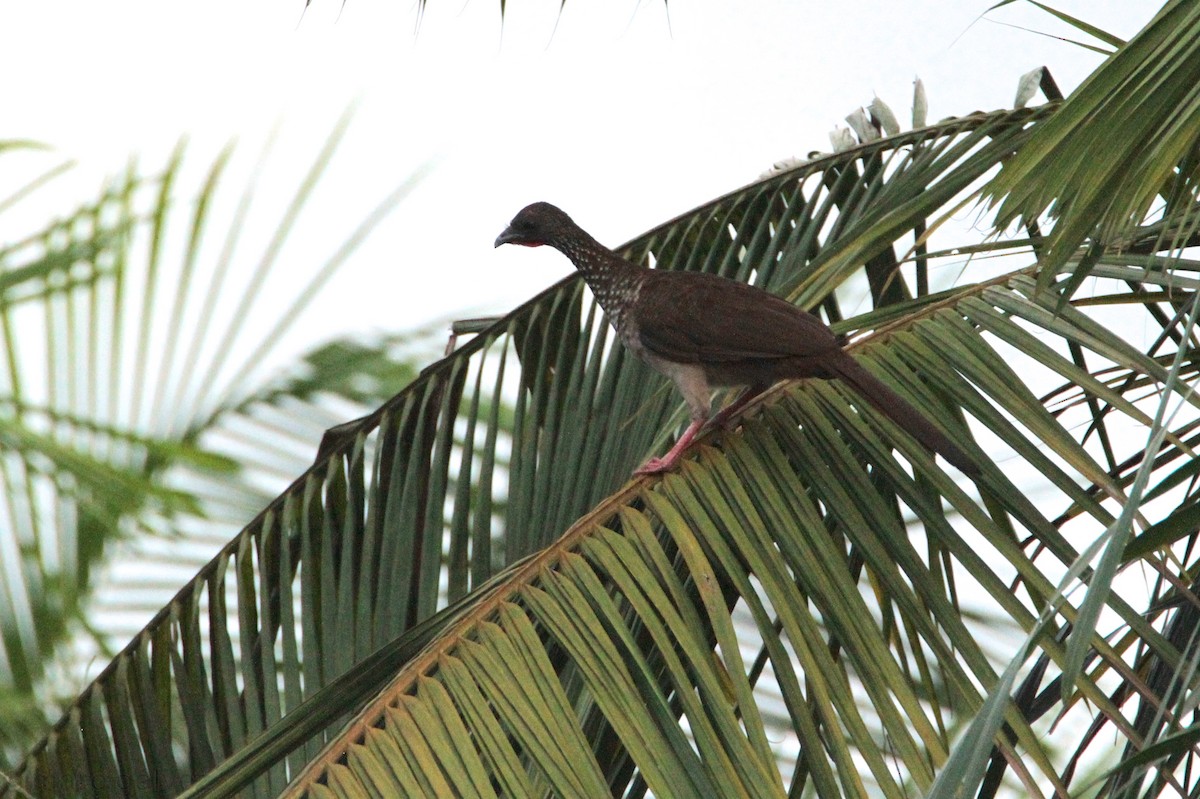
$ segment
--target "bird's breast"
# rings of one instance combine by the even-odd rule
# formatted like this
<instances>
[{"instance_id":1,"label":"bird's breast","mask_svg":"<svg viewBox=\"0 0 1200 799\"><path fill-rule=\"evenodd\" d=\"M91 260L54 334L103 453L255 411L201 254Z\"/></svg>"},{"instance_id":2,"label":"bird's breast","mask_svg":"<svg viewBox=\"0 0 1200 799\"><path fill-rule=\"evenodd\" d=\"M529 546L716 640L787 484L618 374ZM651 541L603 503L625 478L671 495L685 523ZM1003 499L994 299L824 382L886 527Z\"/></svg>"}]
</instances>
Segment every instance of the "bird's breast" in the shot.
<instances>
[{"instance_id":1,"label":"bird's breast","mask_svg":"<svg viewBox=\"0 0 1200 799\"><path fill-rule=\"evenodd\" d=\"M627 317L619 312L615 314L610 312L609 319L623 346L640 359L653 365L652 360L643 343L640 336L640 330L636 320Z\"/></svg>"}]
</instances>

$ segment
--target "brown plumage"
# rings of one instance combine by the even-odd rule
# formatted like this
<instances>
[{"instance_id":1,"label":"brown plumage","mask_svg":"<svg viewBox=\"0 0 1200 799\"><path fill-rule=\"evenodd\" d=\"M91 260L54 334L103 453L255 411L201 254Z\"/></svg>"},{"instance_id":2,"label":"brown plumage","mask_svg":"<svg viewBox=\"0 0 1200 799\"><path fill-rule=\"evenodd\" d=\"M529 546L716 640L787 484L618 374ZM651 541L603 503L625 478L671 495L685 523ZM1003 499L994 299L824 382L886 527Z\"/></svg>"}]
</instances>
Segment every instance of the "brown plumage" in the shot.
<instances>
[{"instance_id":1,"label":"brown plumage","mask_svg":"<svg viewBox=\"0 0 1200 799\"><path fill-rule=\"evenodd\" d=\"M637 473L655 473L671 469L710 416L712 387L747 386L741 398L714 419L718 424L755 394L783 379L839 378L928 448L943 455L951 463L972 476L979 473L975 463L922 414L864 368L844 350L834 333L817 317L765 291L740 282L705 273L652 270L630 263L596 241L559 209L547 203L534 203L521 211L495 241L495 246L510 243L532 246L550 245L573 261L605 311L624 345L676 384L691 410L691 424L670 452L643 465Z\"/></svg>"}]
</instances>

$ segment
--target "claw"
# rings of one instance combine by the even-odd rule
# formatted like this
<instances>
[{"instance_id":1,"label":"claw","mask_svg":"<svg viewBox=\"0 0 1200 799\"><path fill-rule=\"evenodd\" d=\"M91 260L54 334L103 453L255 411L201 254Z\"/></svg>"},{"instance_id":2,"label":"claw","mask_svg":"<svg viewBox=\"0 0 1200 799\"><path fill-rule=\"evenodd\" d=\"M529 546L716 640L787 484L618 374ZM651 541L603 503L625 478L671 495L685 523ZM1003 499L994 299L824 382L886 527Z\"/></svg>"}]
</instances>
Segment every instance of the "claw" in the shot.
<instances>
[{"instance_id":1,"label":"claw","mask_svg":"<svg viewBox=\"0 0 1200 799\"><path fill-rule=\"evenodd\" d=\"M635 475L646 475L659 474L668 471L673 468L676 460L656 457L650 459L634 472Z\"/></svg>"}]
</instances>

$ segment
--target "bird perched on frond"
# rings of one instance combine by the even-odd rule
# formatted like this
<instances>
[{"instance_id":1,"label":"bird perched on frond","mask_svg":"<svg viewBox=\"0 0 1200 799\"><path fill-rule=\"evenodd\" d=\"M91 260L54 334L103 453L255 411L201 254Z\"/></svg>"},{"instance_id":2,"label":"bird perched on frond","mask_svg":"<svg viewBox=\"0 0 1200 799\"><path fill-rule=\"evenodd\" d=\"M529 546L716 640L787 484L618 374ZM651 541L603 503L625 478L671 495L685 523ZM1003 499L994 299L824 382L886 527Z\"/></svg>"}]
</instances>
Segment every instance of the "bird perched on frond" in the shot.
<instances>
[{"instance_id":1,"label":"bird perched on frond","mask_svg":"<svg viewBox=\"0 0 1200 799\"><path fill-rule=\"evenodd\" d=\"M652 458L636 471L643 475L673 469L682 453L710 418L713 387L746 386L741 397L713 420L719 424L752 397L780 380L807 378L839 379L923 444L969 475L978 475L978 466L933 423L848 354L830 328L814 315L756 287L711 274L649 269L625 260L587 234L567 214L549 203L537 202L522 209L495 241L495 246L508 243L529 246L550 245L568 257L584 277L625 347L675 383L690 409L691 423L666 456Z\"/></svg>"}]
</instances>

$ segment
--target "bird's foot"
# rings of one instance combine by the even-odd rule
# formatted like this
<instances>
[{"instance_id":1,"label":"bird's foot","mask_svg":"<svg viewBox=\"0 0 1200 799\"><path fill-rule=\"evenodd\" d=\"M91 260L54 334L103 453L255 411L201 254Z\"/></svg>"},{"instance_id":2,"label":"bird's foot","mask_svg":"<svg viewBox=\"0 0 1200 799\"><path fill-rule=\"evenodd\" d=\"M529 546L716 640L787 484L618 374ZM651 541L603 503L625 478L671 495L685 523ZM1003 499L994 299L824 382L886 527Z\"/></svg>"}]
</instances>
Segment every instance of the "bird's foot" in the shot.
<instances>
[{"instance_id":1,"label":"bird's foot","mask_svg":"<svg viewBox=\"0 0 1200 799\"><path fill-rule=\"evenodd\" d=\"M634 475L649 475L660 474L671 470L677 462L677 458L661 457L653 457L646 461L642 466L635 470Z\"/></svg>"},{"instance_id":2,"label":"bird's foot","mask_svg":"<svg viewBox=\"0 0 1200 799\"><path fill-rule=\"evenodd\" d=\"M653 457L635 471L635 475L649 475L658 474L671 470L679 460L685 450L695 437L704 424L704 417L695 418L668 453L661 457Z\"/></svg>"}]
</instances>

